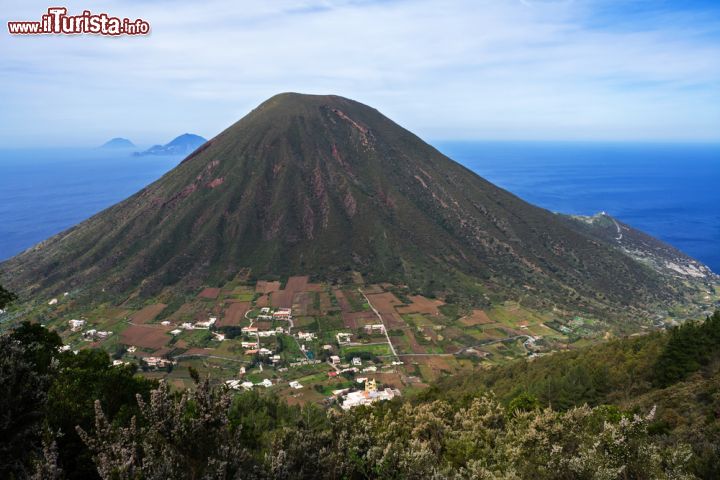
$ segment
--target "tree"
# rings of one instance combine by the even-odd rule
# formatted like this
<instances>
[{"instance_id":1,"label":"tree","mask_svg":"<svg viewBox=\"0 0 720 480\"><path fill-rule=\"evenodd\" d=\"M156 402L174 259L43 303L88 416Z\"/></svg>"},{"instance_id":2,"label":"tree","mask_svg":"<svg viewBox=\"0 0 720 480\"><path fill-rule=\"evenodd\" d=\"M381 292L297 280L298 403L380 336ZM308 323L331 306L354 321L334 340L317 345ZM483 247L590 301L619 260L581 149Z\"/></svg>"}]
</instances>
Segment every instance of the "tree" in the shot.
<instances>
[{"instance_id":1,"label":"tree","mask_svg":"<svg viewBox=\"0 0 720 480\"><path fill-rule=\"evenodd\" d=\"M94 423L94 402L99 399L104 406L106 417L119 425L128 425L132 417L138 414L137 395L148 398L151 390L156 387L157 383L137 375L135 365L113 366L109 356L105 351L98 349L80 350L77 355L70 353L62 356L56 378L48 393L46 420L51 430L61 434L57 440L59 453L59 463L70 479L92 478L97 476L90 453L76 432L76 427L80 426L86 430L91 431Z\"/></svg>"},{"instance_id":2,"label":"tree","mask_svg":"<svg viewBox=\"0 0 720 480\"><path fill-rule=\"evenodd\" d=\"M4 309L8 305L17 299L17 295L7 290L0 284L0 309Z\"/></svg>"},{"instance_id":3,"label":"tree","mask_svg":"<svg viewBox=\"0 0 720 480\"><path fill-rule=\"evenodd\" d=\"M57 362L54 357L61 342L58 336L37 325L23 323L14 333L0 335L0 413L0 478L25 477L29 475L31 464L36 455L40 455L42 446L41 437L48 392L57 370Z\"/></svg>"}]
</instances>

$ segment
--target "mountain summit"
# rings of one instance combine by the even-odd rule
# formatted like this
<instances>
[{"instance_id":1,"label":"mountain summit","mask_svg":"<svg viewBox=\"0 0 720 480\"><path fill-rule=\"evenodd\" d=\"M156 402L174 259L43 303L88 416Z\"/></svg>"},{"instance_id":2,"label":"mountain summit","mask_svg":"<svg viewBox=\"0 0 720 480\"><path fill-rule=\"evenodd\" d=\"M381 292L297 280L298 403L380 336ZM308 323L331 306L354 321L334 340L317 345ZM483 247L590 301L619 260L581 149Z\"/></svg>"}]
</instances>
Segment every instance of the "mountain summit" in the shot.
<instances>
[{"instance_id":1,"label":"mountain summit","mask_svg":"<svg viewBox=\"0 0 720 480\"><path fill-rule=\"evenodd\" d=\"M248 267L256 278L302 274L340 280L358 271L368 280L406 284L427 294L459 295L479 303L510 297L548 305L578 305L588 309L654 304L679 298L684 288L682 278L669 277L647 266L561 216L529 204L490 183L445 156L374 109L343 97L287 93L274 96L204 145L159 180L124 201L0 265L2 281L22 293L55 292L79 289L152 295L167 287L186 289L226 281Z\"/></svg>"}]
</instances>

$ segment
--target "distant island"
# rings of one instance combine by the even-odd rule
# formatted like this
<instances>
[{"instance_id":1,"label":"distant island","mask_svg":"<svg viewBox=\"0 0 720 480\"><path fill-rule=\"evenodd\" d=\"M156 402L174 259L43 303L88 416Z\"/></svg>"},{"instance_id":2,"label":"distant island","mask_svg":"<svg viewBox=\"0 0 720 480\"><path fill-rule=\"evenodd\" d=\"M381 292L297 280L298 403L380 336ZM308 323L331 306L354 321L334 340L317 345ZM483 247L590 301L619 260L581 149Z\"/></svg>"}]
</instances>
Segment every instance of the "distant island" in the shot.
<instances>
[{"instance_id":1,"label":"distant island","mask_svg":"<svg viewBox=\"0 0 720 480\"><path fill-rule=\"evenodd\" d=\"M100 148L105 149L125 149L136 148L136 145L126 138L116 137L104 143Z\"/></svg>"},{"instance_id":2,"label":"distant island","mask_svg":"<svg viewBox=\"0 0 720 480\"><path fill-rule=\"evenodd\" d=\"M186 133L177 137L170 142L164 145L155 145L142 152L135 152L133 156L160 156L183 155L189 155L208 140L198 135Z\"/></svg>"}]
</instances>

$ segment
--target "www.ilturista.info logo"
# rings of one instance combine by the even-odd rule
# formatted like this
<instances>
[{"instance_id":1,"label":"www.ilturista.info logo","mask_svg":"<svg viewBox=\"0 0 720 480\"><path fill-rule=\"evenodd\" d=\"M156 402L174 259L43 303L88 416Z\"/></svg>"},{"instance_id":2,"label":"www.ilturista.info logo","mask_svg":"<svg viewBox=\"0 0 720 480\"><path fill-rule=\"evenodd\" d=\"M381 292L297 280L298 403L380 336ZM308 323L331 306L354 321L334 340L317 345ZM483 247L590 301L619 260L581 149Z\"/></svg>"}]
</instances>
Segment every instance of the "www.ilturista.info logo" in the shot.
<instances>
[{"instance_id":1,"label":"www.ilturista.info logo","mask_svg":"<svg viewBox=\"0 0 720 480\"><path fill-rule=\"evenodd\" d=\"M81 15L71 16L67 15L67 7L50 7L42 17L40 21L16 21L8 22L8 30L10 34L19 35L62 34L90 34L116 36L125 35L147 35L150 31L150 25L146 20L112 17L105 13L94 14L86 9Z\"/></svg>"}]
</instances>

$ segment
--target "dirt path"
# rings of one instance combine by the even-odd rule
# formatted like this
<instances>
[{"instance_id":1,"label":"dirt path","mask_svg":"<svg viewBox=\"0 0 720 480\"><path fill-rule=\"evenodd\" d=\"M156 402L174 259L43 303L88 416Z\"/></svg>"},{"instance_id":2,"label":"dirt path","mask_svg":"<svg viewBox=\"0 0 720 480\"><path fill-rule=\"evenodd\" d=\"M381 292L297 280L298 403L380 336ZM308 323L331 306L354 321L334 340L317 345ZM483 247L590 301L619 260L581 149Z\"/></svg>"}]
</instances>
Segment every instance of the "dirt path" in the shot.
<instances>
[{"instance_id":1,"label":"dirt path","mask_svg":"<svg viewBox=\"0 0 720 480\"><path fill-rule=\"evenodd\" d=\"M383 327L384 332L389 346L394 357L397 359L398 355L390 339L387 326L384 324L382 316L380 314L372 304L368 298L362 290L358 289L361 294L368 303L370 307L378 318Z\"/></svg>"}]
</instances>

